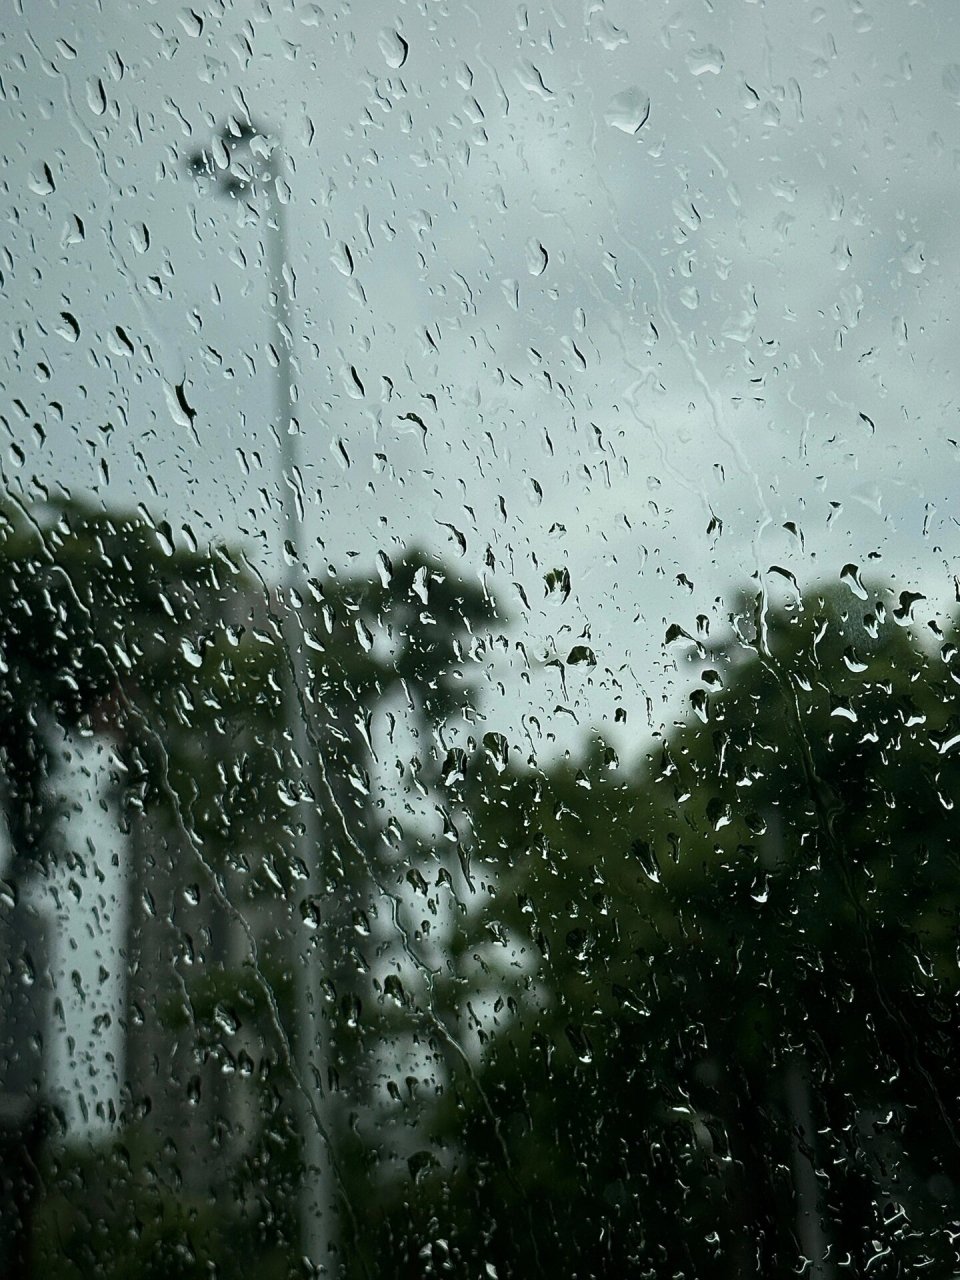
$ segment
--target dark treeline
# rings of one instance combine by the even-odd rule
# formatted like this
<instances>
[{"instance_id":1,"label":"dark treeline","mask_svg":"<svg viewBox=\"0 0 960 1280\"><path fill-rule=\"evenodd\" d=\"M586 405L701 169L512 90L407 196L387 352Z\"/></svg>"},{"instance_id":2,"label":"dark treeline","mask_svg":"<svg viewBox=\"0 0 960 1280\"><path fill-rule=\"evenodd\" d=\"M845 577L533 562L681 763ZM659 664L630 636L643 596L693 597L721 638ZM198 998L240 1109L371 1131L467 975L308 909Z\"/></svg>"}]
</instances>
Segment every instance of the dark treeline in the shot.
<instances>
[{"instance_id":1,"label":"dark treeline","mask_svg":"<svg viewBox=\"0 0 960 1280\"><path fill-rule=\"evenodd\" d=\"M665 642L689 673L688 712L629 766L597 736L557 763L526 759L471 707L503 617L480 590L418 552L381 564L373 580L324 575L287 600L233 554L185 549L170 532L71 503L39 512L5 508L0 536L0 753L11 858L4 901L3 1045L5 1274L122 1277L305 1275L298 1230L302 1111L296 1094L295 937L315 933L329 1060L320 1080L334 1153L339 1243L327 1272L346 1277L707 1277L952 1275L959 1270L958 1028L960 865L955 822L960 664L949 627L912 620L913 598L847 581L775 603L746 590L732 603L728 632L716 641L671 628ZM58 732L109 740L114 762L113 803L130 907L124 948L124 1082L114 1127L95 1143L72 1143L45 1077L43 915L36 890L73 856L61 839ZM294 606L309 677L300 692L314 758L300 761L286 726L289 666L281 620ZM322 823L322 892L304 897L302 805L316 804Z\"/></svg>"}]
</instances>

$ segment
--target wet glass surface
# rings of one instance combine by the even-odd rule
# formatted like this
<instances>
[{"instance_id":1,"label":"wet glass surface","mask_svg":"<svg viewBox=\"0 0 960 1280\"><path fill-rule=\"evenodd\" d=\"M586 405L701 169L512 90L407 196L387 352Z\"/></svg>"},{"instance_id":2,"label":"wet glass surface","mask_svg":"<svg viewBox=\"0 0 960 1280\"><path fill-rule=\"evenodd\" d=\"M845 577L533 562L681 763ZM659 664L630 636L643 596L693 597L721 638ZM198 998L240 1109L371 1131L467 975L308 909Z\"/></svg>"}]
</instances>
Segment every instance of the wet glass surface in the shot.
<instances>
[{"instance_id":1,"label":"wet glass surface","mask_svg":"<svg viewBox=\"0 0 960 1280\"><path fill-rule=\"evenodd\" d=\"M960 979L958 462L955 217L960 56L951 0L902 4L587 0L524 4L98 0L87 6L10 0L0 16L0 291L6 315L0 370L0 1276L594 1277L949 1276L960 1274Z\"/></svg>"}]
</instances>

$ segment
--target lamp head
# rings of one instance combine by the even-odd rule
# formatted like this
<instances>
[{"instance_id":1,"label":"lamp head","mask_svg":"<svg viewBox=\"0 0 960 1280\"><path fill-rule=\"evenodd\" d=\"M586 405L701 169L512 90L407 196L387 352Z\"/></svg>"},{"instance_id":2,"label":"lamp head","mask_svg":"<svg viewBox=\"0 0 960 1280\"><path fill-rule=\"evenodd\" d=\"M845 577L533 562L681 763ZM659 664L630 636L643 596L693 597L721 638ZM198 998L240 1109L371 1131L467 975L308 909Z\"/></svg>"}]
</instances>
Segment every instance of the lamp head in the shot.
<instances>
[{"instance_id":1,"label":"lamp head","mask_svg":"<svg viewBox=\"0 0 960 1280\"><path fill-rule=\"evenodd\" d=\"M271 173L274 142L269 133L249 122L228 118L208 148L197 149L187 157L186 168L197 177L214 179L219 192L234 198L240 198L259 180Z\"/></svg>"}]
</instances>

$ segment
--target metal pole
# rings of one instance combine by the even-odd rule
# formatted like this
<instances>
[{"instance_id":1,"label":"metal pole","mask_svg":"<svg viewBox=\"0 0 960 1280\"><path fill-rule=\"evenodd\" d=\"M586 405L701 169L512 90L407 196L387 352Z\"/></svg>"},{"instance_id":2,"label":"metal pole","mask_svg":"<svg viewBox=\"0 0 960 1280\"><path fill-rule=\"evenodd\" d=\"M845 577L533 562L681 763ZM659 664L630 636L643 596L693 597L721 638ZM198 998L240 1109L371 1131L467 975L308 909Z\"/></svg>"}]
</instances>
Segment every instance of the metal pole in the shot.
<instances>
[{"instance_id":1,"label":"metal pole","mask_svg":"<svg viewBox=\"0 0 960 1280\"><path fill-rule=\"evenodd\" d=\"M791 1125L791 1148L793 1180L796 1199L796 1232L812 1280L831 1280L834 1274L828 1225L822 1208L816 1168L816 1130L812 1114L809 1081L802 1050L792 1054L784 1069L783 1100ZM774 872L787 861L781 814L774 806L766 805L762 810L766 825L766 834L761 850L761 857L767 871Z\"/></svg>"},{"instance_id":2,"label":"metal pole","mask_svg":"<svg viewBox=\"0 0 960 1280\"><path fill-rule=\"evenodd\" d=\"M302 630L297 617L295 600L304 596L300 544L300 523L296 492L301 483L297 429L294 420L294 387L291 342L291 301L287 275L287 251L284 207L276 191L281 169L279 146L271 150L268 170L266 246L269 262L277 363L276 413L280 444L280 480L286 543L282 629L289 669L286 684L286 720L301 784L295 850L307 876L301 886L312 906L322 895L320 868L322 835L313 780L316 776L306 717L309 711L308 675ZM333 1252L336 1246L336 1190L329 1144L330 1126L328 1091L322 1074L328 1055L321 1001L324 922L318 922L316 935L301 948L294 933L295 1036L293 1050L301 1087L298 1096L303 1167L299 1204L301 1252L321 1274L334 1275L339 1271ZM295 930L307 927L295 919Z\"/></svg>"},{"instance_id":3,"label":"metal pole","mask_svg":"<svg viewBox=\"0 0 960 1280\"><path fill-rule=\"evenodd\" d=\"M289 732L295 768L300 771L299 811L294 829L295 855L306 876L300 883L311 907L310 918L316 920L315 905L322 895L321 862L322 833L313 781L319 777L318 762L313 759L307 722L310 706L308 671L295 600L304 598L297 496L302 480L299 467L297 432L293 419L295 396L284 206L279 197L278 180L282 175L282 151L274 134L265 164L260 166L260 182L267 178L263 201L264 249L272 298L271 307L277 363L275 414L280 451L280 491L285 539L281 635L286 666L284 685L284 719ZM322 968L325 956L323 923L319 921L315 938L299 947L298 930L307 926L295 917L291 937L295 997L293 1050L303 1162L299 1209L301 1252L318 1274L334 1275L340 1270L336 1258L338 1220L328 1091L322 1074L329 1055L321 1004ZM232 171L228 158L241 145L250 145L255 137L271 137L248 122L224 131L222 139L228 157L227 171L217 178L220 189L234 196L258 182L255 148L249 170ZM208 152L198 151L188 161L191 171L216 176L217 167Z\"/></svg>"},{"instance_id":4,"label":"metal pole","mask_svg":"<svg viewBox=\"0 0 960 1280\"><path fill-rule=\"evenodd\" d=\"M821 1208L815 1163L816 1134L811 1113L809 1086L801 1057L793 1056L785 1068L784 1097L792 1128L792 1160L796 1205L797 1234L803 1254L809 1265L808 1274L815 1280L832 1280L833 1268L830 1258L830 1249Z\"/></svg>"}]
</instances>

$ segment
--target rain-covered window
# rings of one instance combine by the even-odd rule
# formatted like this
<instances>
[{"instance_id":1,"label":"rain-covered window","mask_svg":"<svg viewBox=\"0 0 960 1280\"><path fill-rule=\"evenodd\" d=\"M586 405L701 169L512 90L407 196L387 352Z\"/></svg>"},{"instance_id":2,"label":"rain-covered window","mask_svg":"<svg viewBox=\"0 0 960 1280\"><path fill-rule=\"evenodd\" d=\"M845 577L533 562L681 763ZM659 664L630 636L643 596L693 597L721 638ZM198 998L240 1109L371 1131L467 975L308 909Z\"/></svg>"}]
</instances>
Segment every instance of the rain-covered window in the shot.
<instances>
[{"instance_id":1,"label":"rain-covered window","mask_svg":"<svg viewBox=\"0 0 960 1280\"><path fill-rule=\"evenodd\" d=\"M960 387L957 374L960 19L955 0L506 0L6 0L0 14L0 995L0 1278L95 1278L739 1280L960 1275Z\"/></svg>"}]
</instances>

